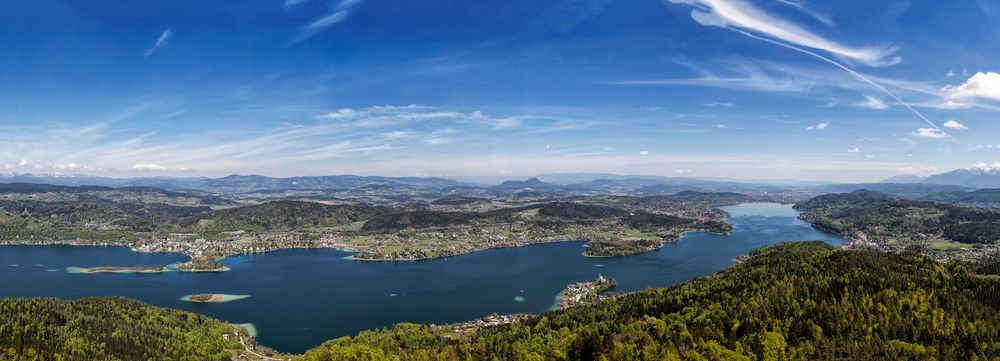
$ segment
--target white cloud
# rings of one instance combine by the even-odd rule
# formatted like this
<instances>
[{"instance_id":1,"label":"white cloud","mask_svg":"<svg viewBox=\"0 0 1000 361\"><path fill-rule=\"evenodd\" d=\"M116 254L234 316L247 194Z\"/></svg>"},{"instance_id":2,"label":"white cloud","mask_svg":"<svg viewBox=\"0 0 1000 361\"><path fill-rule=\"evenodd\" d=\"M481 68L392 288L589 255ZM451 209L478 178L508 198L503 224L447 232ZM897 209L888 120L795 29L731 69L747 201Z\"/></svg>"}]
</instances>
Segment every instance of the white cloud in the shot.
<instances>
[{"instance_id":1,"label":"white cloud","mask_svg":"<svg viewBox=\"0 0 1000 361\"><path fill-rule=\"evenodd\" d=\"M290 41L289 45L297 43L310 37L323 30L346 20L350 12L351 8L361 3L364 0L342 0L337 6L333 12L312 22L302 29L297 36Z\"/></svg>"},{"instance_id":2,"label":"white cloud","mask_svg":"<svg viewBox=\"0 0 1000 361\"><path fill-rule=\"evenodd\" d=\"M391 131L383 133L382 136L387 139L393 140L398 139L402 139L407 138L413 135L413 133L408 131L405 131L397 130L395 131Z\"/></svg>"},{"instance_id":3,"label":"white cloud","mask_svg":"<svg viewBox=\"0 0 1000 361\"><path fill-rule=\"evenodd\" d=\"M25 159L21 159L18 163L18 164L20 167L24 167L28 165L30 163Z\"/></svg>"},{"instance_id":4,"label":"white cloud","mask_svg":"<svg viewBox=\"0 0 1000 361\"><path fill-rule=\"evenodd\" d=\"M703 106L710 107L714 107L731 108L736 106L736 104L729 102L707 102L709 103L704 103Z\"/></svg>"},{"instance_id":5,"label":"white cloud","mask_svg":"<svg viewBox=\"0 0 1000 361\"><path fill-rule=\"evenodd\" d=\"M953 77L955 75L954 71L950 70L944 75L947 77Z\"/></svg>"},{"instance_id":6,"label":"white cloud","mask_svg":"<svg viewBox=\"0 0 1000 361\"><path fill-rule=\"evenodd\" d=\"M875 159L876 157L875 155L871 154L867 154L864 156L868 159Z\"/></svg>"},{"instance_id":7,"label":"white cloud","mask_svg":"<svg viewBox=\"0 0 1000 361\"><path fill-rule=\"evenodd\" d=\"M162 171L168 169L156 163L139 163L133 165L131 169L138 171Z\"/></svg>"},{"instance_id":8,"label":"white cloud","mask_svg":"<svg viewBox=\"0 0 1000 361\"><path fill-rule=\"evenodd\" d=\"M327 28L342 22L346 20L353 8L365 1L363 0L342 0L334 7L330 7L331 13L310 23L289 42L290 45L306 39ZM285 0L284 9L287 12L311 0Z\"/></svg>"},{"instance_id":9,"label":"white cloud","mask_svg":"<svg viewBox=\"0 0 1000 361\"><path fill-rule=\"evenodd\" d=\"M646 150L643 150L639 152L639 155L644 156L649 155L650 153L650 152Z\"/></svg>"},{"instance_id":10,"label":"white cloud","mask_svg":"<svg viewBox=\"0 0 1000 361\"><path fill-rule=\"evenodd\" d=\"M847 150L848 153L860 153L861 151L858 147L854 147Z\"/></svg>"},{"instance_id":11,"label":"white cloud","mask_svg":"<svg viewBox=\"0 0 1000 361\"><path fill-rule=\"evenodd\" d=\"M927 138L938 139L942 139L948 137L948 134L943 131L939 129L933 128L920 128L912 133L915 136Z\"/></svg>"},{"instance_id":12,"label":"white cloud","mask_svg":"<svg viewBox=\"0 0 1000 361\"><path fill-rule=\"evenodd\" d=\"M348 13L342 10L333 13L317 20L307 26L305 30L308 32L311 31L317 31L336 24L346 19Z\"/></svg>"},{"instance_id":13,"label":"white cloud","mask_svg":"<svg viewBox=\"0 0 1000 361\"><path fill-rule=\"evenodd\" d=\"M352 117L355 113L354 109L348 108L343 108L333 112L329 113L325 115L321 116L321 118L335 120L339 119L343 119Z\"/></svg>"},{"instance_id":14,"label":"white cloud","mask_svg":"<svg viewBox=\"0 0 1000 361\"><path fill-rule=\"evenodd\" d=\"M169 42L173 35L172 28L166 28L161 34L152 46L145 51L144 56L148 57L154 53L154 52L164 48Z\"/></svg>"},{"instance_id":15,"label":"white cloud","mask_svg":"<svg viewBox=\"0 0 1000 361\"><path fill-rule=\"evenodd\" d=\"M802 93L819 84L815 79L804 79L802 75L810 75L799 72L792 72L785 68L778 66L762 68L753 64L741 63L739 64L726 64L733 68L730 74L717 74L705 69L695 68L700 77L673 79L640 79L616 81L609 83L620 85L689 85L736 89L746 91Z\"/></svg>"},{"instance_id":16,"label":"white cloud","mask_svg":"<svg viewBox=\"0 0 1000 361\"><path fill-rule=\"evenodd\" d=\"M287 11L291 9L307 2L311 0L286 0L284 3L284 9Z\"/></svg>"},{"instance_id":17,"label":"white cloud","mask_svg":"<svg viewBox=\"0 0 1000 361\"><path fill-rule=\"evenodd\" d=\"M941 103L933 106L940 109L946 109L950 110L959 109L967 109L972 107L972 104L966 102L958 101L952 99L948 99Z\"/></svg>"},{"instance_id":18,"label":"white cloud","mask_svg":"<svg viewBox=\"0 0 1000 361\"><path fill-rule=\"evenodd\" d=\"M964 130L968 130L969 128L963 124L955 120L949 120L944 123L943 124L944 127L953 129Z\"/></svg>"},{"instance_id":19,"label":"white cloud","mask_svg":"<svg viewBox=\"0 0 1000 361\"><path fill-rule=\"evenodd\" d=\"M812 17L818 21L828 26L833 26L835 25L831 18L827 15L816 11L809 8L802 2L790 0L777 0L777 2L786 5L790 6Z\"/></svg>"},{"instance_id":20,"label":"white cloud","mask_svg":"<svg viewBox=\"0 0 1000 361\"><path fill-rule=\"evenodd\" d=\"M1000 162L995 161L991 163L981 162L976 163L973 168L976 169L988 171L993 171L1000 170Z\"/></svg>"},{"instance_id":21,"label":"white cloud","mask_svg":"<svg viewBox=\"0 0 1000 361\"><path fill-rule=\"evenodd\" d=\"M995 100L1000 100L1000 73L994 72L978 72L968 79L961 85L950 85L941 89L950 99L959 100L975 98L983 98Z\"/></svg>"},{"instance_id":22,"label":"white cloud","mask_svg":"<svg viewBox=\"0 0 1000 361\"><path fill-rule=\"evenodd\" d=\"M825 130L831 124L828 122L823 122L807 127L806 130Z\"/></svg>"},{"instance_id":23,"label":"white cloud","mask_svg":"<svg viewBox=\"0 0 1000 361\"><path fill-rule=\"evenodd\" d=\"M906 166L897 168L898 171L907 174L913 174L922 175L933 174L938 172L938 168L934 166L924 165L908 165Z\"/></svg>"},{"instance_id":24,"label":"white cloud","mask_svg":"<svg viewBox=\"0 0 1000 361\"><path fill-rule=\"evenodd\" d=\"M363 2L365 0L342 0L337 6L338 9L343 9L355 6Z\"/></svg>"},{"instance_id":25,"label":"white cloud","mask_svg":"<svg viewBox=\"0 0 1000 361\"><path fill-rule=\"evenodd\" d=\"M423 142L429 145L438 145L447 144L453 142L454 140L453 138L445 137L431 137L423 140Z\"/></svg>"},{"instance_id":26,"label":"white cloud","mask_svg":"<svg viewBox=\"0 0 1000 361\"><path fill-rule=\"evenodd\" d=\"M856 103L857 106L874 109L887 109L888 105L881 99L877 97L868 95L864 95L865 100L860 102Z\"/></svg>"},{"instance_id":27,"label":"white cloud","mask_svg":"<svg viewBox=\"0 0 1000 361\"><path fill-rule=\"evenodd\" d=\"M793 44L810 48L822 50L834 54L839 57L848 59L872 66L886 66L893 65L901 61L900 57L890 57L895 48L884 46L850 47L822 37L786 20L770 15L754 6L750 2L725 0L668 0L674 3L686 4L694 6L690 16L701 25L740 29L746 31L750 31Z\"/></svg>"}]
</instances>

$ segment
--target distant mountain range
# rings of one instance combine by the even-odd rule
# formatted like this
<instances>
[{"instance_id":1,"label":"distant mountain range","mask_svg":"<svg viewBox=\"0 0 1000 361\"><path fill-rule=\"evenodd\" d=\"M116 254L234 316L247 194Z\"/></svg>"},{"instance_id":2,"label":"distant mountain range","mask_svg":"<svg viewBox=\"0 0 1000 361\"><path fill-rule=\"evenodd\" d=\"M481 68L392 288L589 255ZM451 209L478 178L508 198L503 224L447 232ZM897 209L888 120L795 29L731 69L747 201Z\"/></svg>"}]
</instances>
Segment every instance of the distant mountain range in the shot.
<instances>
[{"instance_id":1,"label":"distant mountain range","mask_svg":"<svg viewBox=\"0 0 1000 361\"><path fill-rule=\"evenodd\" d=\"M138 187L153 187L196 194L225 195L290 191L329 190L377 190L406 189L439 192L447 196L478 197L513 195L538 197L595 194L626 194L649 195L671 194L687 190L709 192L774 192L790 189L786 187L772 185L678 177L642 176L624 176L609 174L583 174L545 175L550 181L543 180L542 176L525 179L507 179L499 183L485 184L467 178L451 179L439 177L394 177L343 175L325 176L308 176L281 178L258 175L232 175L219 178L197 177L179 178L159 177L116 178L75 175L0 174L0 183L26 183L71 186Z\"/></svg>"},{"instance_id":2,"label":"distant mountain range","mask_svg":"<svg viewBox=\"0 0 1000 361\"><path fill-rule=\"evenodd\" d=\"M979 189L988 188L1000 188L1000 168L984 166L967 169L959 169L939 174L924 177L913 175L900 175L889 178L882 181L880 183L902 183L912 184L916 183L925 184L948 185Z\"/></svg>"},{"instance_id":3,"label":"distant mountain range","mask_svg":"<svg viewBox=\"0 0 1000 361\"><path fill-rule=\"evenodd\" d=\"M402 177L342 175L322 176L305 176L281 178L258 175L232 175L220 178L198 177L175 178L157 177L116 178L80 175L0 174L0 183L25 183L70 186L135 187L154 187L171 191L212 196L273 193L280 197L293 197L304 192L315 192L329 193L339 191L377 192L381 194L436 194L440 196L486 198L499 196L534 197L553 197L601 194L664 195L687 191L714 192L733 192L751 194L788 192L810 194L834 192L851 192L862 188L904 197L918 198L944 192L960 192L985 188L1000 188L1000 169L975 168L953 171L928 177L900 175L875 183L817 185L813 184L781 185L747 182L679 177L647 176L630 176L590 173L541 175L529 178L495 178L496 183L482 183L487 178Z\"/></svg>"}]
</instances>

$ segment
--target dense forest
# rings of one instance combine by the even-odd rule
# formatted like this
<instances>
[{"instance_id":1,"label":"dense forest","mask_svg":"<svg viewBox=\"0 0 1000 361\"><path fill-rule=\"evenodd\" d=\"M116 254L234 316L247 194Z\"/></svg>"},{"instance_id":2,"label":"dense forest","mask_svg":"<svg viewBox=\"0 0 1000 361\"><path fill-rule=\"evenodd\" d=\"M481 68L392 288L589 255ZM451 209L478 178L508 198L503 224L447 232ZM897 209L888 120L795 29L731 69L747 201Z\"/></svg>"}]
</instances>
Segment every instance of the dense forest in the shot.
<instances>
[{"instance_id":1,"label":"dense forest","mask_svg":"<svg viewBox=\"0 0 1000 361\"><path fill-rule=\"evenodd\" d=\"M458 339L429 326L402 324L388 330L365 332L355 337L332 340L306 353L306 360L664 360L730 359L761 360L788 359L988 359L1000 357L1000 330L994 326L1000 321L1000 279L975 275L963 264L941 264L919 256L865 251L839 251L819 242L783 244L755 251L750 257L717 275L701 278L672 288L643 290L590 305L545 314L522 323L486 329Z\"/></svg>"},{"instance_id":2,"label":"dense forest","mask_svg":"<svg viewBox=\"0 0 1000 361\"><path fill-rule=\"evenodd\" d=\"M62 301L48 298L0 300L0 360L124 360L231 360L231 350L242 349L235 330L229 325L205 316L187 312L150 306L133 300L115 297L111 298L88 298L72 301Z\"/></svg>"},{"instance_id":3,"label":"dense forest","mask_svg":"<svg viewBox=\"0 0 1000 361\"><path fill-rule=\"evenodd\" d=\"M914 359L971 360L1000 358L1000 278L992 276L998 267L936 262L918 255L838 250L821 242L784 243L755 251L723 272L665 289L651 289L614 296L593 304L543 314L518 323L487 328L467 334L454 334L449 327L407 324L328 341L300 357L305 360L669 360L731 359L756 360L793 359ZM229 326L203 316L149 306L119 298L91 298L74 301L42 299L0 301L0 360L223 360L240 347Z\"/></svg>"},{"instance_id":4,"label":"dense forest","mask_svg":"<svg viewBox=\"0 0 1000 361\"><path fill-rule=\"evenodd\" d=\"M367 220L362 229L369 232L387 231L411 228L442 227L480 223L510 223L531 220L543 226L553 227L568 224L591 224L604 220L617 219L624 225L638 229L651 229L657 227L667 227L696 223L691 220L669 215L655 214L643 211L630 211L616 207L557 201L546 203L478 212L463 212L419 210L384 212ZM535 216L525 216L531 213Z\"/></svg>"},{"instance_id":5,"label":"dense forest","mask_svg":"<svg viewBox=\"0 0 1000 361\"><path fill-rule=\"evenodd\" d=\"M969 208L931 202L902 199L875 192L861 190L850 193L822 195L796 205L796 209L802 212L800 216L817 227L850 237L856 237L862 232L866 238L878 241L890 240L897 241L908 241L941 238L956 242L972 244L983 243L994 243L1000 239L1000 211L992 209Z\"/></svg>"},{"instance_id":6,"label":"dense forest","mask_svg":"<svg viewBox=\"0 0 1000 361\"><path fill-rule=\"evenodd\" d=\"M287 231L310 227L325 227L336 226L364 220L388 211L386 208L357 205L330 205L313 202L291 201L277 201L257 205L247 206L214 211L210 214L187 218L181 221L185 226L192 226L201 231L214 231L218 232L238 230L262 232L269 231Z\"/></svg>"},{"instance_id":7,"label":"dense forest","mask_svg":"<svg viewBox=\"0 0 1000 361\"><path fill-rule=\"evenodd\" d=\"M1000 189L979 189L972 191L957 191L937 193L923 197L921 199L930 201L960 205L983 207L991 208L1000 206Z\"/></svg>"}]
</instances>

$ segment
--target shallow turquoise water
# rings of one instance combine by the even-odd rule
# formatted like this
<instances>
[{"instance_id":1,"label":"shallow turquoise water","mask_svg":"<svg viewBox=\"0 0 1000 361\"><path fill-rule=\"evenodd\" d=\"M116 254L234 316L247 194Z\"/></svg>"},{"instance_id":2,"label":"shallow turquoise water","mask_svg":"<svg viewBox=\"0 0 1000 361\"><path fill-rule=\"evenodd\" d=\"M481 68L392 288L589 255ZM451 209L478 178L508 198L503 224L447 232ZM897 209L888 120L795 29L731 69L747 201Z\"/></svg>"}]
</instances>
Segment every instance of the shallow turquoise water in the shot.
<instances>
[{"instance_id":1,"label":"shallow turquoise water","mask_svg":"<svg viewBox=\"0 0 1000 361\"><path fill-rule=\"evenodd\" d=\"M97 274L73 274L62 271L65 267L126 266L167 264L187 260L183 255L135 253L121 247L17 246L0 247L0 297L52 296L67 299L100 295L119 295L135 298L152 304L198 312L234 323L253 323L262 344L287 352L301 352L329 339L400 322L443 323L473 319L493 313L544 312L552 306L555 297L567 284L591 279L600 274L617 279L619 291L668 286L716 272L732 264L734 258L754 249L781 241L822 240L836 244L843 240L822 232L797 219L792 206L772 204L745 204L723 208L731 213L735 231L730 235L693 233L656 251L634 256L611 258L590 258L582 256L583 242L564 242L505 249L489 250L445 259L413 262L367 262L344 260L347 253L331 250L286 250L229 258L222 262L233 270L221 273ZM181 296L200 293L218 293L251 296L234 302L202 304L181 301Z\"/></svg>"}]
</instances>

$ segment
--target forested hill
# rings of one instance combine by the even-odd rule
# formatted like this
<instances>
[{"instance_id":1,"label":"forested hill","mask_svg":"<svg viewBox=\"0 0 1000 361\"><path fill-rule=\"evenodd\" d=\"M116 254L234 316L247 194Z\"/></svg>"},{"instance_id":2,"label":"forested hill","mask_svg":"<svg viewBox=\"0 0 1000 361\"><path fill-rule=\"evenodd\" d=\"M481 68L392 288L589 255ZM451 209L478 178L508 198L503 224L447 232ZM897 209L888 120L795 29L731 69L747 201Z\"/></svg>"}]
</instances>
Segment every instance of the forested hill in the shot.
<instances>
[{"instance_id":1,"label":"forested hill","mask_svg":"<svg viewBox=\"0 0 1000 361\"><path fill-rule=\"evenodd\" d=\"M48 298L0 300L0 360L165 360L231 360L232 351L242 348L235 330L225 323L208 317L187 312L150 306L134 300L115 298L87 298L74 301L62 301Z\"/></svg>"},{"instance_id":2,"label":"forested hill","mask_svg":"<svg viewBox=\"0 0 1000 361\"><path fill-rule=\"evenodd\" d=\"M218 210L206 215L200 215L196 217L189 217L180 222L188 227L197 221L196 229L208 231L228 231L239 230L259 232L270 231L288 231L308 227L335 226L365 220L379 214L389 212L387 208L362 205L330 205L313 202L291 201L276 201L262 204Z\"/></svg>"},{"instance_id":3,"label":"forested hill","mask_svg":"<svg viewBox=\"0 0 1000 361\"><path fill-rule=\"evenodd\" d=\"M923 201L906 200L875 192L861 190L850 193L822 195L796 205L795 208L801 212L801 217L817 227L849 237L862 238L875 242L912 243L926 241L950 241L968 244L993 244L1000 239L1000 211L993 209L969 208Z\"/></svg>"},{"instance_id":4,"label":"forested hill","mask_svg":"<svg viewBox=\"0 0 1000 361\"><path fill-rule=\"evenodd\" d=\"M938 193L922 197L922 199L936 202L970 206L985 207L991 208L1000 206L1000 189L979 189L972 191L958 191Z\"/></svg>"},{"instance_id":5,"label":"forested hill","mask_svg":"<svg viewBox=\"0 0 1000 361\"><path fill-rule=\"evenodd\" d=\"M524 323L487 329L464 339L452 339L427 326L401 325L387 331L363 333L356 337L332 340L306 353L306 360L370 359L375 360L419 360L442 359L481 360L624 360L735 359L751 360L802 359L948 359L963 360L1000 358L1000 329L994 326L1000 321L1000 279L973 275L961 264L941 264L919 256L863 251L841 251L818 241L778 245L753 252L750 258L713 276L701 278L672 288L644 290L588 306L549 313Z\"/></svg>"},{"instance_id":6,"label":"forested hill","mask_svg":"<svg viewBox=\"0 0 1000 361\"><path fill-rule=\"evenodd\" d=\"M713 276L705 277L668 289L650 289L616 297L586 306L547 313L519 323L484 329L468 335L455 335L449 328L407 324L329 341L302 355L305 360L625 360L733 359L738 360L813 359L951 359L955 360L996 359L1000 354L1000 278L972 273L984 269L957 263L940 263L916 255L839 250L820 242L782 244L755 251L741 262ZM7 352L0 359L31 359L31 354L54 360L57 353L67 360L118 359L227 360L227 350L238 346L223 323L185 312L165 310L116 297L67 302L45 299L0 301L0 350Z\"/></svg>"},{"instance_id":7,"label":"forested hill","mask_svg":"<svg viewBox=\"0 0 1000 361\"><path fill-rule=\"evenodd\" d=\"M150 187L123 187L115 188L99 186L69 186L26 183L0 183L0 199L9 200L24 200L54 202L58 201L67 202L87 201L96 202L100 201L150 204L155 203L179 206L225 206L236 205L232 201L216 196L178 192Z\"/></svg>"}]
</instances>

